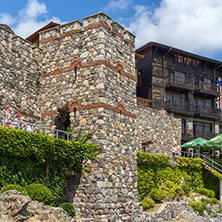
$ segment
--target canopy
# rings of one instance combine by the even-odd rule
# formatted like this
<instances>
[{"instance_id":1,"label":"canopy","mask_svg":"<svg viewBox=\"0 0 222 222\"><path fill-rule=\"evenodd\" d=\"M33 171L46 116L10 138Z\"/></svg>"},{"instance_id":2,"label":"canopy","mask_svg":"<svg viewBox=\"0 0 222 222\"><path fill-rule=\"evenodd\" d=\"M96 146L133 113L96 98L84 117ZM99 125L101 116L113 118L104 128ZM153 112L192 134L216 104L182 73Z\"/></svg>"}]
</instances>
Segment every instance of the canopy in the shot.
<instances>
[{"instance_id":1,"label":"canopy","mask_svg":"<svg viewBox=\"0 0 222 222\"><path fill-rule=\"evenodd\" d=\"M202 145L206 143L207 142L208 142L207 140L200 137L198 138L197 138L188 142L185 143L181 146L184 148L198 148L202 147Z\"/></svg>"},{"instance_id":2,"label":"canopy","mask_svg":"<svg viewBox=\"0 0 222 222\"><path fill-rule=\"evenodd\" d=\"M214 148L217 149L221 149L222 147L222 134L219 135L209 140L201 146L201 148L210 149Z\"/></svg>"}]
</instances>

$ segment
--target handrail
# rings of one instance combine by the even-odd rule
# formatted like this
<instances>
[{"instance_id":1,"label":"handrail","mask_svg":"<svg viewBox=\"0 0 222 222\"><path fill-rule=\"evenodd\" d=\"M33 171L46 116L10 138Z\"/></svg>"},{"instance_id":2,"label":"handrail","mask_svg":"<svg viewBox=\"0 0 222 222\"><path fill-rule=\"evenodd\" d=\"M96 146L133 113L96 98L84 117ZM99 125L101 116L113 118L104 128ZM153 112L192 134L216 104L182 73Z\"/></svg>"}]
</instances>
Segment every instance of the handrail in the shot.
<instances>
[{"instance_id":1,"label":"handrail","mask_svg":"<svg viewBox=\"0 0 222 222\"><path fill-rule=\"evenodd\" d=\"M197 153L193 153L189 152L181 151L181 156L193 158L198 158L202 159L205 164L212 169L215 170L221 174L222 174L222 165L218 163L212 159L205 155Z\"/></svg>"},{"instance_id":2,"label":"handrail","mask_svg":"<svg viewBox=\"0 0 222 222\"><path fill-rule=\"evenodd\" d=\"M42 134L50 136L52 135L51 132L53 132L53 133L57 139L59 138L59 134L60 132L63 136L64 139L65 137L68 142L71 136L76 136L77 134L66 131L61 130L57 129L55 129L48 127L42 126L27 122L17 120L13 119L11 119L12 123L19 123L19 130L21 125L21 124L25 124L25 125L29 124L29 125L34 128L32 128L33 132L36 130L40 130L40 133L42 129L45 132ZM1 119L3 120L2 125L3 126L5 126L5 123L7 118L3 116L0 116L0 120ZM50 130L50 134L49 132Z\"/></svg>"}]
</instances>

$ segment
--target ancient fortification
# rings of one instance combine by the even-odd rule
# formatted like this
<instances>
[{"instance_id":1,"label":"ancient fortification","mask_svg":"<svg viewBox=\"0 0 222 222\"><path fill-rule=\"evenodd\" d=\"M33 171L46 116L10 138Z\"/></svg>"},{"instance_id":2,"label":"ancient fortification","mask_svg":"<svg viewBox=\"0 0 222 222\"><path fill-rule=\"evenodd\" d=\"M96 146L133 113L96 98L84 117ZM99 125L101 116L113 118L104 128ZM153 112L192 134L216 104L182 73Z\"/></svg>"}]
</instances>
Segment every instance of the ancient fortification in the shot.
<instances>
[{"instance_id":1,"label":"ancient fortification","mask_svg":"<svg viewBox=\"0 0 222 222\"><path fill-rule=\"evenodd\" d=\"M146 101L137 101L136 95L135 60L135 49L134 42L135 36L101 12L85 18L61 25L54 25L37 33L37 38L30 42L21 38L5 28L0 26L0 105L1 115L4 115L4 111L9 104L18 112L37 121L44 125L65 130L67 126L78 126L87 131L94 130L93 142L98 144L103 148L98 157L98 162L89 163L93 170L88 175L88 181L82 178L73 200L78 216L89 218L93 217L97 221L138 221L142 210L138 203L137 186L137 174L136 151L144 144L152 143L151 148L155 153L171 154L169 148L173 143L180 145L180 120L167 115L164 111L156 111L149 108Z\"/></svg>"}]
</instances>

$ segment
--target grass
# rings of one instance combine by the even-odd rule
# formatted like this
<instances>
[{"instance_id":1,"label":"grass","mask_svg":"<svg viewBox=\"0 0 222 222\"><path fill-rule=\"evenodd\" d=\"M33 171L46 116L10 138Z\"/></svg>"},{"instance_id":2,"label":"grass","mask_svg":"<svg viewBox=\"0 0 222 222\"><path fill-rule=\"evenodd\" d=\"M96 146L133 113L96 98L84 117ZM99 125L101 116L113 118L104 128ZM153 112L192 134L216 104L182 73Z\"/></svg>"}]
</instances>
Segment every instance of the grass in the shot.
<instances>
[{"instance_id":1,"label":"grass","mask_svg":"<svg viewBox=\"0 0 222 222\"><path fill-rule=\"evenodd\" d=\"M154 204L154 206L146 211L143 212L149 213L153 213L157 211L160 207L162 204L161 203L159 204Z\"/></svg>"}]
</instances>

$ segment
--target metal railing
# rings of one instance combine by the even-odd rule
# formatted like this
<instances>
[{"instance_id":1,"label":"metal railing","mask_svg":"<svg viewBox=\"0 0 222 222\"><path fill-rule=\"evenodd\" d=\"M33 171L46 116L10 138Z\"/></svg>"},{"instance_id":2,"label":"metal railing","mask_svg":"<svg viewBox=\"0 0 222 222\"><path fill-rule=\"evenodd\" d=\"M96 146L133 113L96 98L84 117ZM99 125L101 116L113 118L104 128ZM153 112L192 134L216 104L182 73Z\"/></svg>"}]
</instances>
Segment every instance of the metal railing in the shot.
<instances>
[{"instance_id":1,"label":"metal railing","mask_svg":"<svg viewBox=\"0 0 222 222\"><path fill-rule=\"evenodd\" d=\"M173 84L171 83L181 85L183 86L194 87L194 84L193 79L186 77L179 77L172 75L171 76L167 76L165 79L166 84Z\"/></svg>"},{"instance_id":2,"label":"metal railing","mask_svg":"<svg viewBox=\"0 0 222 222\"><path fill-rule=\"evenodd\" d=\"M9 124L9 128L11 129L16 127L17 126L18 126L17 130L18 129L24 130L36 133L38 133L52 137L56 137L58 139L60 138L69 141L73 135L75 137L77 134L66 131L61 130L43 126L37 125L33 123L21 121L13 119L11 119L11 123ZM6 126L6 117L0 116L0 125L2 126ZM27 129L24 127L29 125L30 126L29 130L27 127ZM20 127L24 126L23 129Z\"/></svg>"},{"instance_id":3,"label":"metal railing","mask_svg":"<svg viewBox=\"0 0 222 222\"><path fill-rule=\"evenodd\" d=\"M214 107L207 106L203 106L200 105L196 106L195 105L194 110L195 112L200 114L204 114L214 116L218 116L219 118L220 114L220 110Z\"/></svg>"},{"instance_id":4,"label":"metal railing","mask_svg":"<svg viewBox=\"0 0 222 222\"><path fill-rule=\"evenodd\" d=\"M214 156L213 154L212 154L208 156L207 155L205 155L198 153L189 152L181 151L181 157L194 158L198 158L202 159L204 164L205 164L213 170L214 170L220 173L221 175L222 173L222 165L213 160ZM213 156L210 158L209 156Z\"/></svg>"},{"instance_id":5,"label":"metal railing","mask_svg":"<svg viewBox=\"0 0 222 222\"><path fill-rule=\"evenodd\" d=\"M212 92L217 92L216 85L215 87L213 83L207 83L203 81L198 81L200 82L196 83L195 88L196 86L196 90L202 90Z\"/></svg>"},{"instance_id":6,"label":"metal railing","mask_svg":"<svg viewBox=\"0 0 222 222\"><path fill-rule=\"evenodd\" d=\"M193 105L187 102L177 101L169 100L165 102L165 109L173 109L185 111L192 111L192 109Z\"/></svg>"},{"instance_id":7,"label":"metal railing","mask_svg":"<svg viewBox=\"0 0 222 222\"><path fill-rule=\"evenodd\" d=\"M206 139L210 139L216 136L216 134L211 132L203 131L195 131L194 134L194 138L196 138L201 137Z\"/></svg>"}]
</instances>

